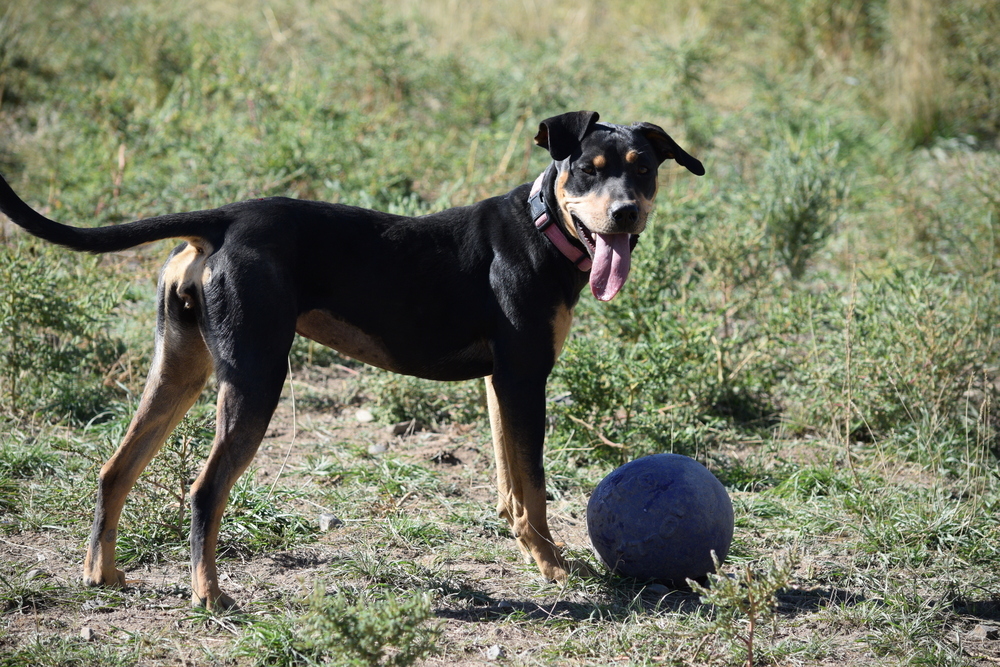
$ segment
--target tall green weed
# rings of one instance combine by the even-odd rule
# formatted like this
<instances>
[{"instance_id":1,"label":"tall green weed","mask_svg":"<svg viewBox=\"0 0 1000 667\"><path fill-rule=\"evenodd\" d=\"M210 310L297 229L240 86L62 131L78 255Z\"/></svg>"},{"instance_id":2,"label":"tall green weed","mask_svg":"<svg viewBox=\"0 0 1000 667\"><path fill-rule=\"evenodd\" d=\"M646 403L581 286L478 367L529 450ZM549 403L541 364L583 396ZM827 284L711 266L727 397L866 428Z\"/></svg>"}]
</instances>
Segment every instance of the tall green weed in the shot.
<instances>
[{"instance_id":1,"label":"tall green weed","mask_svg":"<svg viewBox=\"0 0 1000 667\"><path fill-rule=\"evenodd\" d=\"M967 422L968 408L966 394L971 387L983 386L995 345L991 324L999 314L1000 305L986 281L970 285L964 280L939 276L920 270L898 270L882 278L859 277L856 289L818 294L798 293L791 307L799 316L780 315L788 326L783 334L800 340L802 344L788 352L796 360L783 382L787 414L792 424L823 432L846 433L863 440L880 439L928 419L942 419L960 434L976 428ZM974 405L971 412L977 415L980 405Z\"/></svg>"},{"instance_id":2,"label":"tall green weed","mask_svg":"<svg viewBox=\"0 0 1000 667\"><path fill-rule=\"evenodd\" d=\"M29 411L44 411L60 418L68 415L77 421L85 421L98 414L117 392L113 380L116 363L124 352L124 346L108 331L112 310L122 297L121 289L105 280L94 258L83 257L81 263L71 269L58 256L60 251L37 242L11 240L0 247L0 301L0 406L7 412L17 414Z\"/></svg>"}]
</instances>

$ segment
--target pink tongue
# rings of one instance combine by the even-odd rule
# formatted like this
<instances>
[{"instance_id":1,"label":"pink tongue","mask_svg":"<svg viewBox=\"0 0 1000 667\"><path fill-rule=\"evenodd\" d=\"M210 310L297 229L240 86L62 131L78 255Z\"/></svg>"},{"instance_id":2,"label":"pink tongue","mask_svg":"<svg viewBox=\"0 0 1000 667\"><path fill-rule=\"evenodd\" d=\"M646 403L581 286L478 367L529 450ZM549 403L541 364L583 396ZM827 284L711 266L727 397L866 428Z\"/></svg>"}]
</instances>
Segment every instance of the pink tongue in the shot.
<instances>
[{"instance_id":1,"label":"pink tongue","mask_svg":"<svg viewBox=\"0 0 1000 667\"><path fill-rule=\"evenodd\" d=\"M590 278L590 283L593 294L598 300L609 301L617 294L626 281L630 267L630 235L626 233L618 234L596 234L596 248L592 263Z\"/></svg>"}]
</instances>

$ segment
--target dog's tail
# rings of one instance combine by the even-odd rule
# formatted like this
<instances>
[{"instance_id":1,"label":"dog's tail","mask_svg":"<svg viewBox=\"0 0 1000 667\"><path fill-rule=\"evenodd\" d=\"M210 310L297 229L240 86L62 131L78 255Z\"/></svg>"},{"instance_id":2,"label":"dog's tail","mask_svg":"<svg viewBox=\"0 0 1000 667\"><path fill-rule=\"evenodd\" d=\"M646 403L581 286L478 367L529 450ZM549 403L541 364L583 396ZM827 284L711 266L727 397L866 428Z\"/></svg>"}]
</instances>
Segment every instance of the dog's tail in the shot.
<instances>
[{"instance_id":1,"label":"dog's tail","mask_svg":"<svg viewBox=\"0 0 1000 667\"><path fill-rule=\"evenodd\" d=\"M0 176L0 211L29 233L44 240L75 250L96 253L119 251L149 242L170 238L203 239L213 241L224 232L225 216L220 216L217 211L199 211L160 216L112 226L89 228L72 227L47 218L31 208L15 193L4 179Z\"/></svg>"}]
</instances>

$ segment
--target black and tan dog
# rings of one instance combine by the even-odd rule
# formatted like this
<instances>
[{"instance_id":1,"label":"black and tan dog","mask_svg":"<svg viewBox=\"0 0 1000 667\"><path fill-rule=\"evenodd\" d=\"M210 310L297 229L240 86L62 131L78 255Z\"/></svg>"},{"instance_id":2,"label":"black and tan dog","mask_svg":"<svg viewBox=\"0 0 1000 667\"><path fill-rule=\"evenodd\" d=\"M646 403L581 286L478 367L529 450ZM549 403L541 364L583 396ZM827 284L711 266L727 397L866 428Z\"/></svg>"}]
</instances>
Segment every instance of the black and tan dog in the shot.
<instances>
[{"instance_id":1,"label":"black and tan dog","mask_svg":"<svg viewBox=\"0 0 1000 667\"><path fill-rule=\"evenodd\" d=\"M171 237L185 240L171 254L160 275L155 354L140 405L119 448L100 472L95 517L84 567L84 581L90 585L124 585L124 575L115 565L116 535L123 503L137 478L196 399L213 370L218 378L217 431L208 460L191 489L191 538L193 603L228 608L234 601L219 589L215 546L229 490L251 462L267 428L286 377L287 355L296 332L362 361L395 372L439 380L485 377L496 461L500 514L508 520L518 545L548 580L566 580L567 567L547 528L543 459L546 381L566 337L581 289L588 281L597 299L610 300L626 281L633 244L643 230L656 193L657 168L669 158L701 176L705 169L657 126L645 123L623 126L599 123L597 112L573 112L542 121L535 142L550 152L553 161L535 183L472 205L412 219L348 206L275 197L237 203L212 210L166 215L111 227L74 228L49 220L30 208L0 178L0 210L33 235L75 250L103 253Z\"/></svg>"}]
</instances>

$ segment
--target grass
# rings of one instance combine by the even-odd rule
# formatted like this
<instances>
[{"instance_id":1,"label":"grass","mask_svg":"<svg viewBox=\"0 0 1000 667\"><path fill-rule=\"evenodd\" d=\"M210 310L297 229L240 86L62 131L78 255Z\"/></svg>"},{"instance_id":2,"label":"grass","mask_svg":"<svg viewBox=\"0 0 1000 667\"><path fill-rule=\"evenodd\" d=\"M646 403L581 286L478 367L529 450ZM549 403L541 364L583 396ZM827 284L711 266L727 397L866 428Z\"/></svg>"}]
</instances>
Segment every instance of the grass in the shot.
<instances>
[{"instance_id":1,"label":"grass","mask_svg":"<svg viewBox=\"0 0 1000 667\"><path fill-rule=\"evenodd\" d=\"M549 387L548 484L553 525L572 557L596 567L584 530L586 496L612 467L646 453L674 450L705 461L733 495L738 530L723 576L708 593L663 591L598 573L561 588L538 582L497 517L482 382L442 384L391 376L301 340L291 352L292 379L254 467L234 490L221 539L223 586L245 606L239 613L212 615L188 610L187 491L210 444L214 415L211 386L128 497L118 551L132 586L123 592L82 589L79 575L98 471L125 430L149 363L154 322L153 284L168 244L92 259L39 245L6 225L0 234L0 664L370 664L421 661L427 664L667 664L791 664L986 665L1000 660L1000 645L969 636L975 625L1000 622L1000 492L998 428L1000 212L999 15L994 3L962 0L940 7L925 0L752 1L469 3L422 0L364 5L278 0L249 8L225 3L13 1L0 10L0 171L30 203L56 218L88 226L272 195L319 198L412 215L475 201L531 180L546 164L530 140L540 119L569 109L597 109L608 121L656 121L707 166L702 180L664 168L655 215L636 252L628 285L607 305L585 297ZM334 513L343 524L324 534L316 529L318 513ZM385 427L412 420L412 431L394 437ZM359 425L354 414L364 406L378 421Z\"/></svg>"}]
</instances>

